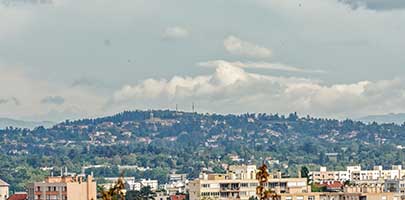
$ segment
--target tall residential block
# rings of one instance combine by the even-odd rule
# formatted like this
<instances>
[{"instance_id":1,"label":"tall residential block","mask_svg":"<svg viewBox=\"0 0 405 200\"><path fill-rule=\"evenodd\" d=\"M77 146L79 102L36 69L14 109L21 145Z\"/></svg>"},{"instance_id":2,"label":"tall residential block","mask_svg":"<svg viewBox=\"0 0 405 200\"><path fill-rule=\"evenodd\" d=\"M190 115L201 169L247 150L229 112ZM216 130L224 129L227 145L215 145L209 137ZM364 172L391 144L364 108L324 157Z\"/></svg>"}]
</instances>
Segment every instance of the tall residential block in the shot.
<instances>
[{"instance_id":1,"label":"tall residential block","mask_svg":"<svg viewBox=\"0 0 405 200\"><path fill-rule=\"evenodd\" d=\"M85 176L63 176L55 177L48 177L42 182L38 182L32 183L27 185L28 193L28 200L95 200L97 199L96 195L97 191L96 187L96 183L91 176L83 177Z\"/></svg>"}]
</instances>

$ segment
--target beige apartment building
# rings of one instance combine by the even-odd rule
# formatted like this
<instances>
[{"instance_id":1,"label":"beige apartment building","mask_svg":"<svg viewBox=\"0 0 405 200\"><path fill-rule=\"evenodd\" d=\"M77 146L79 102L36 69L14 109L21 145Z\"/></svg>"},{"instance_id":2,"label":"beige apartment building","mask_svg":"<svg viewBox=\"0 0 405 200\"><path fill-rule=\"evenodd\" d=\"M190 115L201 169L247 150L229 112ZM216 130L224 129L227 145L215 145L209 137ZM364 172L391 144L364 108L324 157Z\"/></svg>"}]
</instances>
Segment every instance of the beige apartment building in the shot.
<instances>
[{"instance_id":1,"label":"beige apartment building","mask_svg":"<svg viewBox=\"0 0 405 200\"><path fill-rule=\"evenodd\" d=\"M28 200L97 200L96 193L97 193L96 186L96 182L94 181L92 176L82 177L84 176L69 176L55 177L48 177L42 182L38 182L32 183L27 186L28 192Z\"/></svg>"},{"instance_id":2,"label":"beige apartment building","mask_svg":"<svg viewBox=\"0 0 405 200\"><path fill-rule=\"evenodd\" d=\"M189 183L189 188L190 200L209 199L216 199L223 200L236 199L247 200L251 197L256 195L256 187L258 186L258 182L256 179L256 166L252 165L243 165L241 166L230 166L226 174L210 174L202 173L199 178L194 180ZM310 192L310 186L308 186L305 178L281 178L278 173L272 175L267 184L267 187L279 194L285 193L289 194L302 193L306 193Z\"/></svg>"}]
</instances>

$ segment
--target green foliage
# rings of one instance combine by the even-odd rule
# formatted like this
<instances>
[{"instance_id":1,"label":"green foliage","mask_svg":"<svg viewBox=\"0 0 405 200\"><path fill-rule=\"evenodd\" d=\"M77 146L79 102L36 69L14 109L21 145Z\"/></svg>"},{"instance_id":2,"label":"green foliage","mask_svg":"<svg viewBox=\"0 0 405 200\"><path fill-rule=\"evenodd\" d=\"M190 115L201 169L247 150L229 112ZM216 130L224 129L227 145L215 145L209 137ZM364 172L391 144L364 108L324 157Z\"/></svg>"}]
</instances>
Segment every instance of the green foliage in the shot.
<instances>
[{"instance_id":1,"label":"green foliage","mask_svg":"<svg viewBox=\"0 0 405 200\"><path fill-rule=\"evenodd\" d=\"M309 181L309 170L306 166L302 166L300 171L301 175L302 178L306 178L308 183Z\"/></svg>"},{"instance_id":2,"label":"green foliage","mask_svg":"<svg viewBox=\"0 0 405 200\"><path fill-rule=\"evenodd\" d=\"M248 198L250 199L248 200L258 200L258 198L254 196L252 196Z\"/></svg>"},{"instance_id":3,"label":"green foliage","mask_svg":"<svg viewBox=\"0 0 405 200\"><path fill-rule=\"evenodd\" d=\"M312 192L326 192L327 190L326 186L320 186L315 184L311 184L311 188Z\"/></svg>"},{"instance_id":4,"label":"green foliage","mask_svg":"<svg viewBox=\"0 0 405 200\"><path fill-rule=\"evenodd\" d=\"M128 191L126 194L126 200L146 200L153 199L154 192L152 192L150 187L148 185L147 187L143 187L140 191Z\"/></svg>"}]
</instances>

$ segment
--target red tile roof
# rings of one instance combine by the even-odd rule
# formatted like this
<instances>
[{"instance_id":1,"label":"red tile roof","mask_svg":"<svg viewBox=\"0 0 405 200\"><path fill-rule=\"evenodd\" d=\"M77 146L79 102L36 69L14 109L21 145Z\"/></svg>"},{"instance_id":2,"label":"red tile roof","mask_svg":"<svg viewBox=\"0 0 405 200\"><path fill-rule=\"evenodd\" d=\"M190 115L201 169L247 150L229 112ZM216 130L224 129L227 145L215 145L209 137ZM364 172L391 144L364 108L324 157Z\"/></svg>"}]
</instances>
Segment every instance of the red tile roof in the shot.
<instances>
[{"instance_id":1,"label":"red tile roof","mask_svg":"<svg viewBox=\"0 0 405 200\"><path fill-rule=\"evenodd\" d=\"M320 186L323 186L329 188L327 189L331 189L342 188L344 186L341 182L337 181L333 181L335 182L329 183L320 184Z\"/></svg>"},{"instance_id":2,"label":"red tile roof","mask_svg":"<svg viewBox=\"0 0 405 200\"><path fill-rule=\"evenodd\" d=\"M11 196L6 200L26 200L27 198L27 194L15 194Z\"/></svg>"},{"instance_id":3,"label":"red tile roof","mask_svg":"<svg viewBox=\"0 0 405 200\"><path fill-rule=\"evenodd\" d=\"M185 200L186 199L186 195L171 195L170 198L170 200Z\"/></svg>"},{"instance_id":4,"label":"red tile roof","mask_svg":"<svg viewBox=\"0 0 405 200\"><path fill-rule=\"evenodd\" d=\"M337 182L334 182L330 184L327 185L327 188L342 188L343 186L344 185L340 182L336 181Z\"/></svg>"}]
</instances>

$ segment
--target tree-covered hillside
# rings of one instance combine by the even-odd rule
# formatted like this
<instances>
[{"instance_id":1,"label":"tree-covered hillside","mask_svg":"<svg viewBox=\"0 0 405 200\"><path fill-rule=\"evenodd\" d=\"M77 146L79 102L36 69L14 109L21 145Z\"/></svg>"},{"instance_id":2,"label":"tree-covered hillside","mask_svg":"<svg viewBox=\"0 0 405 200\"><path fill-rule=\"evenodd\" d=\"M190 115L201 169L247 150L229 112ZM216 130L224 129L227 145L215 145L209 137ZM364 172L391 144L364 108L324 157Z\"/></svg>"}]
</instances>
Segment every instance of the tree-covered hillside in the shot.
<instances>
[{"instance_id":1,"label":"tree-covered hillside","mask_svg":"<svg viewBox=\"0 0 405 200\"><path fill-rule=\"evenodd\" d=\"M118 165L135 165L152 169L144 171L137 170L125 171L129 176L156 178L163 182L167 180L167 174L171 171L189 174L190 178L196 177L202 169L217 171L223 171L221 164L225 163L229 164L237 162L248 163L259 163L264 160L272 162L271 170L280 170L293 175L301 164L315 169L322 164L337 169L343 169L345 165L360 164L366 168L378 164L386 166L393 164L404 164L405 125L371 123L367 124L350 120L341 121L298 116L294 113L287 116L263 114L223 115L179 112L161 110L157 111L129 111L108 117L65 122L48 129L39 127L32 130L13 128L8 128L0 131L0 178L12 184L12 190L23 190L25 183L39 179L50 173L39 169L45 167L53 167L56 175L60 168L65 166L71 171L80 173L81 166L96 165L105 165L105 168L89 169L99 176L118 176Z\"/></svg>"}]
</instances>

